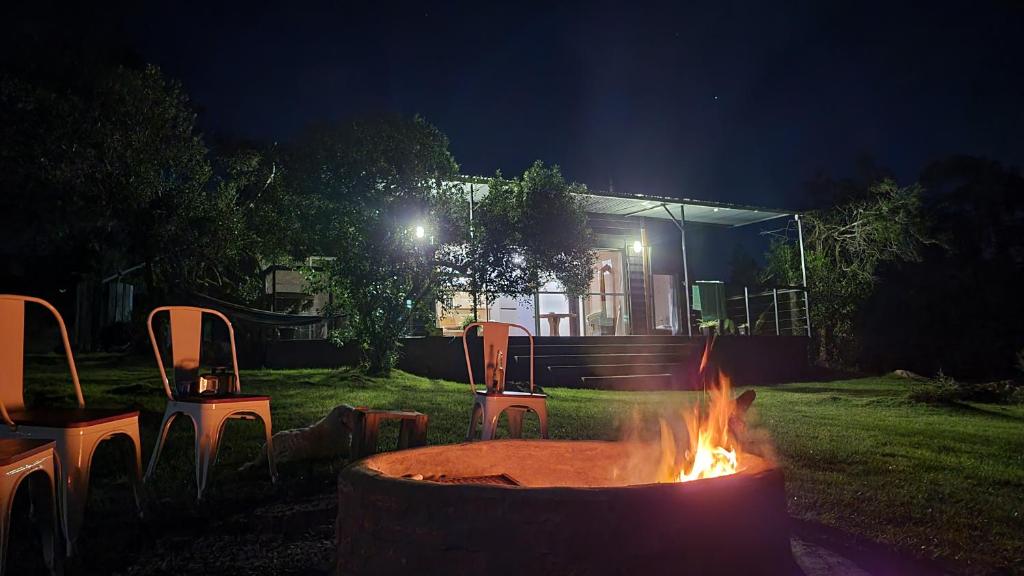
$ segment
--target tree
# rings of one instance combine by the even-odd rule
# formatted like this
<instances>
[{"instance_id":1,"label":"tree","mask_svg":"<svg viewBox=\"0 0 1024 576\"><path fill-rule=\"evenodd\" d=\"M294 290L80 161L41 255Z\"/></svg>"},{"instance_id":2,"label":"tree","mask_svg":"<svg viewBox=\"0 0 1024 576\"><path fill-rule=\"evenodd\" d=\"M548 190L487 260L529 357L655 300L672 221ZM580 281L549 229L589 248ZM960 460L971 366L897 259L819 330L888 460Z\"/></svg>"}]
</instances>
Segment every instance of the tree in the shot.
<instances>
[{"instance_id":1,"label":"tree","mask_svg":"<svg viewBox=\"0 0 1024 576\"><path fill-rule=\"evenodd\" d=\"M293 185L297 193L315 203L317 216L314 222L319 254L325 257L321 268L310 271L310 289L331 293L333 302L326 311L345 313L347 326L338 337L358 343L364 364L370 374L389 372L397 356L399 341L412 315L426 313L432 304L430 296L441 289L433 248L451 237L459 238L452 215L450 180L457 172L457 165L449 152L446 136L420 118L383 117L318 128L306 134L293 151Z\"/></svg>"},{"instance_id":2,"label":"tree","mask_svg":"<svg viewBox=\"0 0 1024 576\"><path fill-rule=\"evenodd\" d=\"M234 216L239 222L230 257L214 270L204 289L224 299L262 306L266 291L262 272L269 264L300 260L310 253L312 240L303 223L311 217L311 206L294 194L286 184L284 160L276 147L263 148L251 143L222 148L216 155L216 176L217 196L232 200Z\"/></svg>"},{"instance_id":3,"label":"tree","mask_svg":"<svg viewBox=\"0 0 1024 576\"><path fill-rule=\"evenodd\" d=\"M28 244L23 254L26 260L36 255L80 277L96 279L144 263L149 292L158 293L168 286L186 286L204 283L222 262L232 258L242 224L236 217L233 197L213 184L207 150L195 127L195 116L181 87L151 65L140 70L121 67L99 70L89 83L74 83L70 86L36 85L9 74L0 79L0 139L6 152L0 159L0 184L5 192L0 211L8 230Z\"/></svg>"},{"instance_id":4,"label":"tree","mask_svg":"<svg viewBox=\"0 0 1024 576\"><path fill-rule=\"evenodd\" d=\"M861 330L873 336L865 342L863 355L868 366L876 370L910 369L923 374L943 373L961 378L1008 378L1017 376L1014 365L1017 353L1024 347L1024 301L1019 296L1019 288L1024 282L1024 179L1019 170L988 159L954 155L930 164L922 172L921 181L928 191L925 207L938 243L924 249L921 262L896 267L886 266L879 272L880 285L865 306ZM900 330L890 330L894 320L899 324Z\"/></svg>"},{"instance_id":5,"label":"tree","mask_svg":"<svg viewBox=\"0 0 1024 576\"><path fill-rule=\"evenodd\" d=\"M454 263L450 267L451 279L472 295L475 311L480 305L489 306L499 297L523 298L531 296L550 280L558 281L570 297L583 295L591 280L594 255L584 205L580 195L586 192L585 186L565 181L558 166L546 167L538 160L517 179L505 179L499 174L488 181L488 193L475 207L471 228L458 243L452 243L444 249L441 260Z\"/></svg>"},{"instance_id":6,"label":"tree","mask_svg":"<svg viewBox=\"0 0 1024 576\"><path fill-rule=\"evenodd\" d=\"M884 180L871 186L866 197L852 200L827 210L811 212L802 216L808 284L811 297L811 323L814 328L818 360L826 364L850 365L856 362L858 349L857 318L862 306L874 290L879 267L885 263L919 261L923 245L932 243L921 207L921 186L901 187L891 180ZM793 285L800 283L799 251L792 242L794 231L790 226L772 246L767 257L766 278L778 284Z\"/></svg>"},{"instance_id":7,"label":"tree","mask_svg":"<svg viewBox=\"0 0 1024 576\"><path fill-rule=\"evenodd\" d=\"M589 279L590 260L585 219L579 201L570 194L583 189L565 182L557 168L546 168L538 162L516 180L492 179L488 195L477 204L471 225L466 187L456 181L458 167L448 150L448 138L421 118L382 117L313 129L292 149L290 175L295 194L317 206L313 227L317 230L317 253L326 257L309 274L309 289L330 293L332 302L326 310L346 316L345 327L336 336L359 345L366 370L374 375L388 372L397 359L401 340L412 320L432 320L436 302L450 302L455 291L469 291L493 300L497 294L519 296L533 292L545 278L559 278L572 293L582 293Z\"/></svg>"},{"instance_id":8,"label":"tree","mask_svg":"<svg viewBox=\"0 0 1024 576\"><path fill-rule=\"evenodd\" d=\"M737 286L743 286L755 291L759 290L761 286L763 271L760 265L754 257L749 254L742 244L736 243L733 248L730 259L730 269L729 284Z\"/></svg>"}]
</instances>

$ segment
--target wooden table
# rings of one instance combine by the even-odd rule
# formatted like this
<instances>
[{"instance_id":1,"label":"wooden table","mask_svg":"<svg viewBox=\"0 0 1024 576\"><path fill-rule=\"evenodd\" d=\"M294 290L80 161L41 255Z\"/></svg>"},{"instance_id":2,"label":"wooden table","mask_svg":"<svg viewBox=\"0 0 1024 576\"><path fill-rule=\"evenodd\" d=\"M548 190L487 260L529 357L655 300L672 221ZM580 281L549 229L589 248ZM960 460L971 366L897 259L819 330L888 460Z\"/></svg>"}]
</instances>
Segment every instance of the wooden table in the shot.
<instances>
[{"instance_id":1,"label":"wooden table","mask_svg":"<svg viewBox=\"0 0 1024 576\"><path fill-rule=\"evenodd\" d=\"M575 318L577 315L570 313L557 313L552 312L539 315L539 318L544 318L548 320L551 336L560 336L560 321L564 318Z\"/></svg>"},{"instance_id":2,"label":"wooden table","mask_svg":"<svg viewBox=\"0 0 1024 576\"><path fill-rule=\"evenodd\" d=\"M377 447L380 423L389 420L400 420L400 426L398 444L398 449L422 446L426 445L426 433L428 421L428 416L419 412L404 410L393 410L373 409L365 407L356 407L353 413L353 427L350 460L354 460L377 452Z\"/></svg>"}]
</instances>

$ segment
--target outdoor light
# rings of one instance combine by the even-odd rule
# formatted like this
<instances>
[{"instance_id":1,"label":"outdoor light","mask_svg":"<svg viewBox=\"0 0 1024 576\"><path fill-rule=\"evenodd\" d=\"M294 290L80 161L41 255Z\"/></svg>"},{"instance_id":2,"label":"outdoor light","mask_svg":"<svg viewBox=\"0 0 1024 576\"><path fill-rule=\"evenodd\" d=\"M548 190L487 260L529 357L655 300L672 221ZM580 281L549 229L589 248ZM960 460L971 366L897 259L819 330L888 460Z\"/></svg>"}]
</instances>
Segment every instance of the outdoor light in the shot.
<instances>
[{"instance_id":1,"label":"outdoor light","mask_svg":"<svg viewBox=\"0 0 1024 576\"><path fill-rule=\"evenodd\" d=\"M415 236L417 239L421 239L425 237L425 228L421 225L417 225L415 228L414 232Z\"/></svg>"},{"instance_id":2,"label":"outdoor light","mask_svg":"<svg viewBox=\"0 0 1024 576\"><path fill-rule=\"evenodd\" d=\"M634 253L639 254L643 253L643 246L641 242L642 241L636 240L633 244L633 249Z\"/></svg>"}]
</instances>

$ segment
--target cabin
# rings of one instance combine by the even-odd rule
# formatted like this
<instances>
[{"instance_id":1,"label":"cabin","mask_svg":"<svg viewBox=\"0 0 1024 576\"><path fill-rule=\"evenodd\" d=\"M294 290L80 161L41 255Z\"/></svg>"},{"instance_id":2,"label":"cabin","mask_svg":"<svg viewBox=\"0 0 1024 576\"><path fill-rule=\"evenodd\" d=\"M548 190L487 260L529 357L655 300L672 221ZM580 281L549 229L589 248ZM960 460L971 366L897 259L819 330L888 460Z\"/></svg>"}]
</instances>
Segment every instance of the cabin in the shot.
<instances>
[{"instance_id":1,"label":"cabin","mask_svg":"<svg viewBox=\"0 0 1024 576\"><path fill-rule=\"evenodd\" d=\"M721 357L729 357L727 369L744 384L801 378L807 364L806 348L810 333L806 280L799 286L758 287L730 285L718 278L693 278L687 261L687 241L705 234L739 230L774 221L784 227L790 219L799 231L799 214L780 210L707 201L607 192L592 192L582 195L595 241L594 275L586 295L569 297L557 281L550 281L529 298L500 298L475 310L469 293L456 294L452 306L437 305L436 326L410 328L399 367L424 376L466 381L461 338L462 326L473 319L508 322L522 325L536 341L536 380L543 385L623 389L692 387L692 365L708 334L718 334ZM270 367L331 366L353 354L332 351L322 326L311 325L304 330L282 330L277 341L269 343L265 361ZM322 296L303 294L298 271L275 265L265 274L270 310L314 314ZM513 336L509 376L528 379L528 339ZM487 183L469 180L461 184L472 206L487 195Z\"/></svg>"}]
</instances>

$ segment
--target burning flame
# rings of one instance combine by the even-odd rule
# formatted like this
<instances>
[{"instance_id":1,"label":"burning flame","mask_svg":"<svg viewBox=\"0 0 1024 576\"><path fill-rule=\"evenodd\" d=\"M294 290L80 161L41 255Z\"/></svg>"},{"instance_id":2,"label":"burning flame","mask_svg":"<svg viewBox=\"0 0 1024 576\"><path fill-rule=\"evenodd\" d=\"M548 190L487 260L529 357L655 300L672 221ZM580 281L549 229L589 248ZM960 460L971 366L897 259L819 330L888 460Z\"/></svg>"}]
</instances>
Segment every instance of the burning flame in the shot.
<instances>
[{"instance_id":1,"label":"burning flame","mask_svg":"<svg viewBox=\"0 0 1024 576\"><path fill-rule=\"evenodd\" d=\"M709 339L702 358L699 372L701 380L705 382L709 399L707 413L703 418L699 405L682 412L682 417L687 433L687 441L680 458L675 437L669 424L662 418L660 424L661 436L660 441L661 455L658 471L658 482L684 482L734 474L741 468L742 452L730 426L736 405L731 394L731 385L729 379L721 373L711 383L704 379L713 340Z\"/></svg>"}]
</instances>

